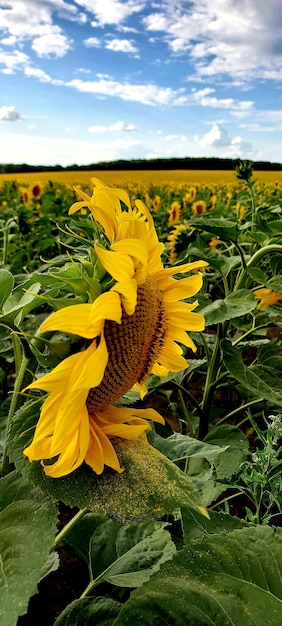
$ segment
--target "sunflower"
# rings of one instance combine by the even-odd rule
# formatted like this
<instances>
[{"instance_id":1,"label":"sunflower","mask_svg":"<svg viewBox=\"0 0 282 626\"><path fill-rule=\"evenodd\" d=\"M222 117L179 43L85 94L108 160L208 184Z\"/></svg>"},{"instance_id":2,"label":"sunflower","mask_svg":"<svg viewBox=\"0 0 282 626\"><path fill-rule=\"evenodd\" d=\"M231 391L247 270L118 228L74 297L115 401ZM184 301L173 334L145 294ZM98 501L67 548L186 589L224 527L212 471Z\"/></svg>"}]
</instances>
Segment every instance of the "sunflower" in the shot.
<instances>
[{"instance_id":1,"label":"sunflower","mask_svg":"<svg viewBox=\"0 0 282 626\"><path fill-rule=\"evenodd\" d=\"M150 426L147 420L164 423L163 419L154 409L138 409L116 406L116 402L133 387L138 388L142 397L146 392L145 381L150 374L165 375L170 371L177 372L188 367L180 344L195 351L196 347L186 330L201 331L204 327L204 317L194 311L199 302L188 303L180 301L195 295L202 287L202 274L198 272L177 281L173 275L198 270L208 265L203 260L173 268L164 268L160 258L165 246L158 241L152 217L144 204L138 199L132 209L128 195L123 190L110 188L93 178L94 190L92 198L82 191L78 192L83 199L71 207L70 214L87 207L102 229L104 238L94 244L95 251L100 263L112 279L111 288L100 295L92 302L68 306L52 314L41 324L40 333L60 330L89 340L86 349L66 358L52 371L29 385L26 389L40 389L49 393L43 404L32 442L24 452L30 461L40 460L48 477L59 477L69 474L85 462L98 474L102 474L105 464L118 472L123 472L111 440L118 437L131 440L140 437Z\"/></svg>"},{"instance_id":2,"label":"sunflower","mask_svg":"<svg viewBox=\"0 0 282 626\"><path fill-rule=\"evenodd\" d=\"M169 213L168 226L172 226L178 222L179 222L180 217L181 207L180 203L177 201L173 201L169 210Z\"/></svg>"},{"instance_id":3,"label":"sunflower","mask_svg":"<svg viewBox=\"0 0 282 626\"><path fill-rule=\"evenodd\" d=\"M272 290L268 288L261 288L253 292L255 297L261 301L258 304L257 308L261 310L265 310L269 307L275 305L280 300L282 300L282 293Z\"/></svg>"},{"instance_id":4,"label":"sunflower","mask_svg":"<svg viewBox=\"0 0 282 626\"><path fill-rule=\"evenodd\" d=\"M41 183L39 182L37 182L30 185L29 190L31 195L34 200L38 200L42 197L44 189Z\"/></svg>"},{"instance_id":5,"label":"sunflower","mask_svg":"<svg viewBox=\"0 0 282 626\"><path fill-rule=\"evenodd\" d=\"M198 200L192 203L192 210L195 215L200 215L206 212L206 204L204 200Z\"/></svg>"},{"instance_id":6,"label":"sunflower","mask_svg":"<svg viewBox=\"0 0 282 626\"><path fill-rule=\"evenodd\" d=\"M188 235L193 231L193 227L183 223L175 226L170 232L167 238L168 242L168 248L170 252L169 258L169 262L171 265L178 261L179 255L182 251L187 249L188 239Z\"/></svg>"}]
</instances>

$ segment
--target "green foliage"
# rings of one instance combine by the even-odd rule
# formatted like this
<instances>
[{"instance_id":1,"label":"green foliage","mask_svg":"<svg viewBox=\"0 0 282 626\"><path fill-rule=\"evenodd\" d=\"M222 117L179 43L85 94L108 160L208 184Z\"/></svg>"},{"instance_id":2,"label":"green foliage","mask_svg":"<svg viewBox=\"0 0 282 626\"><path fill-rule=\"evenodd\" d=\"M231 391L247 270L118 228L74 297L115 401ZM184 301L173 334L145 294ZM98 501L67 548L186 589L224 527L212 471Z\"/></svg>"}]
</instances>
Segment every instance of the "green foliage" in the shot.
<instances>
[{"instance_id":1,"label":"green foliage","mask_svg":"<svg viewBox=\"0 0 282 626\"><path fill-rule=\"evenodd\" d=\"M0 479L0 545L1 549L0 600L0 623L6 626L16 626L18 617L26 612L30 596L35 593L37 583L40 581L45 563L47 561L50 547L55 537L56 531L57 509L48 497L43 495L38 488L34 487L20 475L12 472L6 476Z\"/></svg>"},{"instance_id":2,"label":"green foliage","mask_svg":"<svg viewBox=\"0 0 282 626\"><path fill-rule=\"evenodd\" d=\"M70 475L55 480L46 476L39 462L29 463L22 450L31 442L42 402L42 393L28 397L21 391L33 378L49 371L70 355L87 347L87 339L52 331L41 338L37 328L51 311L94 300L113 284L95 256L93 245L102 235L90 216L81 214L68 217L69 206L76 200L74 191L50 181L35 198L31 187L6 182L0 191L0 237L2 249L0 276L0 440L3 459L0 486L0 541L3 577L0 595L0 613L4 626L16 626L19 616L27 611L29 598L36 593L39 581L58 567L57 548L86 562L90 577L83 594L63 609L54 626L125 626L136 622L144 624L242 626L281 626L281 530L277 527L281 519L281 428L282 228L282 188L279 183L268 187L253 179L253 163L237 163L234 185L182 185L127 185L130 194L141 198L151 210L159 238L165 245L164 264L191 262L202 258L208 262L197 310L205 316L206 331L190 334L198 349L195 356L186 348L187 369L161 378L153 374L146 383L145 406L156 408L167 417L166 426L153 427L146 440L115 441L114 446L125 471L122 475L108 469L98 477L85 464ZM168 226L168 214L174 201L180 205L180 223ZM69 512L69 520L56 531L56 520L61 501ZM131 406L142 401L135 390L119 400L118 406ZM200 215L195 212L195 200L205 211Z\"/></svg>"},{"instance_id":3,"label":"green foliage","mask_svg":"<svg viewBox=\"0 0 282 626\"><path fill-rule=\"evenodd\" d=\"M202 539L192 541L182 550L141 588L133 593L114 622L114 626L129 626L135 622L150 626L158 625L183 626L187 623L202 626L208 624L216 626L227 625L240 626L244 615L244 626L280 626L281 620L282 598L281 577L282 533L277 530L266 527L236 529L225 535L221 533L206 536Z\"/></svg>"}]
</instances>

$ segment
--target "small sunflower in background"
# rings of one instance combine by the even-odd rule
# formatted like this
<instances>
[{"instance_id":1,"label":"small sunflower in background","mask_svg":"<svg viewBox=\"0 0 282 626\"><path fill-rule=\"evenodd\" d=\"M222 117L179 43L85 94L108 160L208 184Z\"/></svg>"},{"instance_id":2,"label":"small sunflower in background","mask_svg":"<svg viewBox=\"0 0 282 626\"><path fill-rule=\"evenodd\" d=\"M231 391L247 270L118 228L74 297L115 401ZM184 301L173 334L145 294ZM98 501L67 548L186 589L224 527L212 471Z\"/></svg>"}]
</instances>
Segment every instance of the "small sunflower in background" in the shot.
<instances>
[{"instance_id":1,"label":"small sunflower in background","mask_svg":"<svg viewBox=\"0 0 282 626\"><path fill-rule=\"evenodd\" d=\"M181 206L179 202L177 201L173 201L169 210L168 227L172 226L179 222L180 218L181 210Z\"/></svg>"},{"instance_id":2,"label":"small sunflower in background","mask_svg":"<svg viewBox=\"0 0 282 626\"><path fill-rule=\"evenodd\" d=\"M194 229L189 225L183 223L175 226L170 232L167 238L168 243L169 257L169 262L171 265L178 261L180 254L187 249L188 239Z\"/></svg>"},{"instance_id":3,"label":"small sunflower in background","mask_svg":"<svg viewBox=\"0 0 282 626\"><path fill-rule=\"evenodd\" d=\"M29 191L32 198L33 199L37 201L42 197L44 190L44 188L41 182L35 182L29 186Z\"/></svg>"},{"instance_id":4,"label":"small sunflower in background","mask_svg":"<svg viewBox=\"0 0 282 626\"><path fill-rule=\"evenodd\" d=\"M30 188L24 187L22 186L18 188L21 196L21 200L24 205L28 206L32 204L33 197L31 192Z\"/></svg>"},{"instance_id":5,"label":"small sunflower in background","mask_svg":"<svg viewBox=\"0 0 282 626\"><path fill-rule=\"evenodd\" d=\"M94 244L95 253L100 265L109 277L108 290L103 292L92 302L72 305L54 312L42 323L40 333L59 331L82 337L87 341L87 348L65 358L50 372L30 384L26 389L40 389L49 393L43 404L32 442L24 451L30 462L41 461L46 474L54 478L69 474L85 462L99 475L107 466L119 472L123 471L112 442L115 437L131 440L139 437L150 428L149 419L164 424L162 416L153 409L139 409L117 406L117 401L131 389L137 388L142 398L147 391L145 383L150 374L161 376L186 369L188 365L181 346L185 346L195 352L196 346L187 331L203 331L204 317L195 311L198 305L197 299L191 303L182 301L194 296L202 287L202 271L208 264L202 260L165 269L160 258L165 248L158 239L152 216L142 201L136 200L133 208L126 191L109 187L93 178L94 191L91 197L79 189L75 190L82 199L70 207L70 215L87 207L99 228L97 240Z\"/></svg>"},{"instance_id":6,"label":"small sunflower in background","mask_svg":"<svg viewBox=\"0 0 282 626\"><path fill-rule=\"evenodd\" d=\"M196 200L192 205L192 212L196 215L201 215L206 212L206 204L204 200Z\"/></svg>"}]
</instances>

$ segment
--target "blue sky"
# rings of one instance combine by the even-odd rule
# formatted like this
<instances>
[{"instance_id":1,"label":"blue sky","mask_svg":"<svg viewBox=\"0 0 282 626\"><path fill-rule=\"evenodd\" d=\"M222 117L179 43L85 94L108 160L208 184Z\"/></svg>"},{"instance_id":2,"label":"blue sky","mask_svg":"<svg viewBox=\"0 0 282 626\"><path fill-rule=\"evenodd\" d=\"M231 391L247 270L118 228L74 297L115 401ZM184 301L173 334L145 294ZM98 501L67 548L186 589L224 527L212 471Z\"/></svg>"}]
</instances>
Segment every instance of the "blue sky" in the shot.
<instances>
[{"instance_id":1,"label":"blue sky","mask_svg":"<svg viewBox=\"0 0 282 626\"><path fill-rule=\"evenodd\" d=\"M0 0L0 162L52 165L85 164L118 159L199 156L231 157L282 162L282 19L281 0L199 0L192 2L185 0Z\"/></svg>"}]
</instances>

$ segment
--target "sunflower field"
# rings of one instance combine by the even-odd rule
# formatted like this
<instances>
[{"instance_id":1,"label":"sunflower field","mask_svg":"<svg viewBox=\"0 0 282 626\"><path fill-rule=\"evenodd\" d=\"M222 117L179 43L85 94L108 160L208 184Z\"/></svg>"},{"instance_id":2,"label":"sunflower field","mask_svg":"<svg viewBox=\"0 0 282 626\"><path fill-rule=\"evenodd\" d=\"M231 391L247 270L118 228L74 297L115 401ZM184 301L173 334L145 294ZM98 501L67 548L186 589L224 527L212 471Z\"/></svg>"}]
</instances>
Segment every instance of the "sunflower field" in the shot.
<instances>
[{"instance_id":1,"label":"sunflower field","mask_svg":"<svg viewBox=\"0 0 282 626\"><path fill-rule=\"evenodd\" d=\"M282 179L269 182L256 177L252 162L241 162L228 181L206 172L198 180L184 176L174 181L166 175L135 178L133 172L110 178L85 177L67 181L56 178L0 178L0 441L1 465L0 490L0 623L4 626L131 626L135 623L146 626L280 626L282 619L282 477Z\"/></svg>"}]
</instances>

